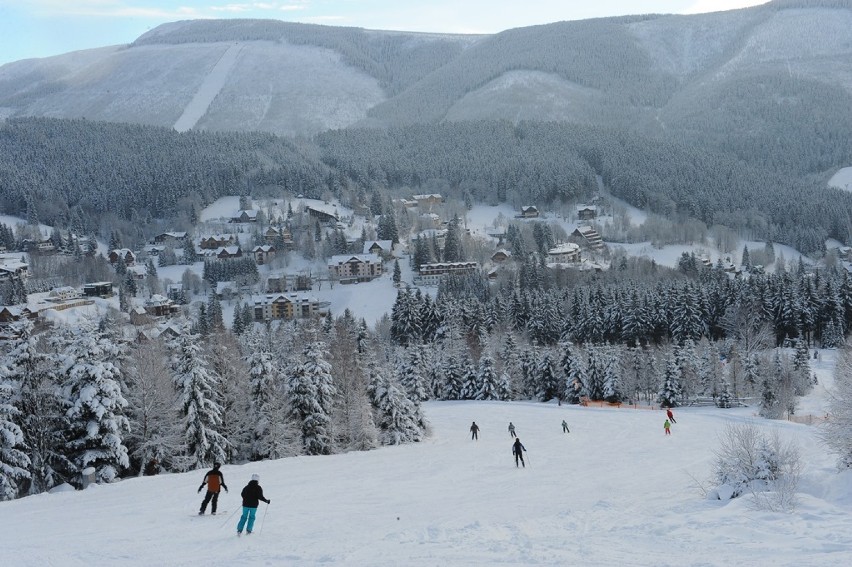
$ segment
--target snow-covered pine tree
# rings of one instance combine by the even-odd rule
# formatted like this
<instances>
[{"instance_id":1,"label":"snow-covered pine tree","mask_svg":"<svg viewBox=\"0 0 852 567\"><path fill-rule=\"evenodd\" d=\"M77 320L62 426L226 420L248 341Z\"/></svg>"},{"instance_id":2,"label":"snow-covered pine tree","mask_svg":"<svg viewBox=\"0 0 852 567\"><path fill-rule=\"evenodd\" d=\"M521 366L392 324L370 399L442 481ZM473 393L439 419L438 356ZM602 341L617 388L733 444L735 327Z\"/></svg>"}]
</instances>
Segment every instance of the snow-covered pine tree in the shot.
<instances>
[{"instance_id":1,"label":"snow-covered pine tree","mask_svg":"<svg viewBox=\"0 0 852 567\"><path fill-rule=\"evenodd\" d=\"M428 399L424 383L424 366L423 345L414 345L404 349L400 356L399 379L401 385L405 390L409 398L419 404L420 401Z\"/></svg>"},{"instance_id":2,"label":"snow-covered pine tree","mask_svg":"<svg viewBox=\"0 0 852 567\"><path fill-rule=\"evenodd\" d=\"M536 397L539 401L546 402L560 397L562 393L562 383L555 367L555 363L552 352L548 349L544 349L540 354L537 361L538 365L536 370L537 380L537 392Z\"/></svg>"},{"instance_id":3,"label":"snow-covered pine tree","mask_svg":"<svg viewBox=\"0 0 852 567\"><path fill-rule=\"evenodd\" d=\"M519 353L519 366L520 374L521 394L524 399L535 399L538 393L537 377L538 365L538 351L533 347L528 347L522 349Z\"/></svg>"},{"instance_id":4,"label":"snow-covered pine tree","mask_svg":"<svg viewBox=\"0 0 852 567\"><path fill-rule=\"evenodd\" d=\"M63 434L67 427L67 419L60 404L55 374L58 363L55 354L43 352L40 346L40 336L34 334L32 320L25 320L14 325L12 329L14 337L0 365L4 382L17 384L17 407L21 412L18 418L23 437L23 442L30 461L28 481L23 482L23 493L36 494L47 490L69 478L73 467L63 453Z\"/></svg>"},{"instance_id":5,"label":"snow-covered pine tree","mask_svg":"<svg viewBox=\"0 0 852 567\"><path fill-rule=\"evenodd\" d=\"M0 500L11 500L18 496L20 489L20 482L30 477L29 468L30 460L22 449L24 440L22 431L17 421L21 417L21 413L14 403L18 396L19 382L8 379L3 370L0 366Z\"/></svg>"},{"instance_id":6,"label":"snow-covered pine tree","mask_svg":"<svg viewBox=\"0 0 852 567\"><path fill-rule=\"evenodd\" d=\"M68 329L63 335L64 343L61 372L64 378L61 385L61 394L67 417L69 428L66 432L66 454L78 472L93 466L98 482L111 482L117 478L121 470L129 466L128 454L123 438L130 426L124 412L127 402L122 393L120 371L117 363L121 355L119 345L107 340L92 324L85 324L75 329Z\"/></svg>"},{"instance_id":7,"label":"snow-covered pine tree","mask_svg":"<svg viewBox=\"0 0 852 567\"><path fill-rule=\"evenodd\" d=\"M618 361L618 353L615 347L610 346L605 348L604 353L604 361L605 361L603 385L603 399L608 402L615 403L621 402L623 398L623 392L621 383L620 368Z\"/></svg>"},{"instance_id":8,"label":"snow-covered pine tree","mask_svg":"<svg viewBox=\"0 0 852 567\"><path fill-rule=\"evenodd\" d=\"M480 356L478 371L478 378L477 380L480 385L480 389L476 394L475 399L482 400L498 400L503 399L498 377L494 367L494 361L490 354L486 351Z\"/></svg>"},{"instance_id":9,"label":"snow-covered pine tree","mask_svg":"<svg viewBox=\"0 0 852 567\"><path fill-rule=\"evenodd\" d=\"M375 409L377 423L382 444L389 445L420 441L422 437L422 432L412 403L395 383L371 361L368 370L369 375L368 394Z\"/></svg>"},{"instance_id":10,"label":"snow-covered pine tree","mask_svg":"<svg viewBox=\"0 0 852 567\"><path fill-rule=\"evenodd\" d=\"M587 377L587 381L584 388L584 394L593 400L603 400L604 396L604 388L608 363L608 357L605 347L601 345L589 345L587 349L588 356Z\"/></svg>"},{"instance_id":11,"label":"snow-covered pine tree","mask_svg":"<svg viewBox=\"0 0 852 567\"><path fill-rule=\"evenodd\" d=\"M515 399L520 393L519 389L520 385L516 377L520 376L520 363L517 344L513 333L510 331L506 333L502 349L499 354L499 359L501 364L502 370L501 376L507 376L509 379L508 383L510 390L510 397L505 399Z\"/></svg>"},{"instance_id":12,"label":"snow-covered pine tree","mask_svg":"<svg viewBox=\"0 0 852 567\"><path fill-rule=\"evenodd\" d=\"M247 424L251 424L250 455L250 460L261 460L270 457L265 450L272 425L279 417L270 411L272 401L281 397L281 392L277 389L279 369L275 365L268 334L261 331L255 331L244 342L245 353L244 358L248 367L249 381L249 403Z\"/></svg>"},{"instance_id":13,"label":"snow-covered pine tree","mask_svg":"<svg viewBox=\"0 0 852 567\"><path fill-rule=\"evenodd\" d=\"M581 395L588 395L581 392L586 381L586 375L585 364L579 354L579 349L568 343L562 345L563 350L561 359L562 381L562 398L566 403L573 404L577 404Z\"/></svg>"},{"instance_id":14,"label":"snow-covered pine tree","mask_svg":"<svg viewBox=\"0 0 852 567\"><path fill-rule=\"evenodd\" d=\"M245 393L249 390L248 375L248 368L243 358L233 354L243 352L235 334L223 331L219 331L210 335L206 344L202 344L211 370L218 378L218 385L215 399L221 409L222 426L218 431L228 442L225 449L226 461L245 460L250 449L249 432L251 424L247 423L249 400Z\"/></svg>"},{"instance_id":15,"label":"snow-covered pine tree","mask_svg":"<svg viewBox=\"0 0 852 567\"><path fill-rule=\"evenodd\" d=\"M727 380L723 379L720 386L718 395L716 403L717 407L722 408L728 408L732 407L733 401L730 386Z\"/></svg>"},{"instance_id":16,"label":"snow-covered pine tree","mask_svg":"<svg viewBox=\"0 0 852 567\"><path fill-rule=\"evenodd\" d=\"M444 361L441 373L444 379L441 400L457 400L461 398L464 373L464 369L455 355L450 354Z\"/></svg>"},{"instance_id":17,"label":"snow-covered pine tree","mask_svg":"<svg viewBox=\"0 0 852 567\"><path fill-rule=\"evenodd\" d=\"M462 354L461 363L462 370L462 384L459 399L468 400L475 400L481 386L479 383L477 369L467 352Z\"/></svg>"},{"instance_id":18,"label":"snow-covered pine tree","mask_svg":"<svg viewBox=\"0 0 852 567\"><path fill-rule=\"evenodd\" d=\"M662 407L679 407L682 396L682 389L680 383L680 370L677 363L676 354L673 352L666 357L666 366L662 385L657 399Z\"/></svg>"},{"instance_id":19,"label":"snow-covered pine tree","mask_svg":"<svg viewBox=\"0 0 852 567\"><path fill-rule=\"evenodd\" d=\"M333 450L331 411L335 390L331 374L331 368L326 359L326 344L321 341L309 341L303 350L301 363L294 368L288 380L288 389L292 414L296 419L301 429L303 448L308 455L331 454Z\"/></svg>"},{"instance_id":20,"label":"snow-covered pine tree","mask_svg":"<svg viewBox=\"0 0 852 567\"><path fill-rule=\"evenodd\" d=\"M222 408L216 400L219 383L219 376L209 368L209 362L200 343L200 335L191 333L188 328L184 328L181 333L172 343L172 375L174 384L178 394L178 401L183 418L184 458L179 465L182 470L191 470L212 465L213 462L225 462L228 441L220 432L222 425Z\"/></svg>"}]
</instances>

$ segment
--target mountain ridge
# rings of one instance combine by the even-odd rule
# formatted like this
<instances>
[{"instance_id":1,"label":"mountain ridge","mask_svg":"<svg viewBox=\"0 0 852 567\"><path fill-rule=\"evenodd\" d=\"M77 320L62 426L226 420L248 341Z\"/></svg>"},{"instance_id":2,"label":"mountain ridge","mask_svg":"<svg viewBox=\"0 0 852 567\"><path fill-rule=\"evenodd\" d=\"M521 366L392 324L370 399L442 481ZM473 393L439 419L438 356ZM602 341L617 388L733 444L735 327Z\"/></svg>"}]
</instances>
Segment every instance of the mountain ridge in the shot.
<instances>
[{"instance_id":1,"label":"mountain ridge","mask_svg":"<svg viewBox=\"0 0 852 567\"><path fill-rule=\"evenodd\" d=\"M712 149L774 166L784 161L762 149L783 140L801 140L800 154L812 147L831 153L827 140L848 139L842 132L852 125L852 40L846 30L852 29L852 4L847 0L779 0L743 10L693 15L644 15L561 22L512 29L489 35L432 34L301 24L269 20L187 20L160 25L129 44L35 60L19 61L0 67L0 117L37 116L99 120L174 127L185 113L198 113L190 127L205 130L260 131L289 136L310 136L324 131L353 127L386 127L447 121L494 120L575 122L673 139L695 138ZM201 113L194 102L224 53L237 42L241 50ZM804 157L787 169L798 175L821 173L848 164Z\"/></svg>"}]
</instances>

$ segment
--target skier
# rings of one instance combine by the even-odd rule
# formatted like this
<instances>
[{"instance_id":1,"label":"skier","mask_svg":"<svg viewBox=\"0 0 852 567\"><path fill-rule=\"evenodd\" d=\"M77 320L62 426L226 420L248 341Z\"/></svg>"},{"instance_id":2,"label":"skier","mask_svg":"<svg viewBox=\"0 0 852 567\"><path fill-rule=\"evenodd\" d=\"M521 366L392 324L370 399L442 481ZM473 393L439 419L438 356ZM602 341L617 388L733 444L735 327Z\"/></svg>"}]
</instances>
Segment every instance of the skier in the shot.
<instances>
[{"instance_id":1,"label":"skier","mask_svg":"<svg viewBox=\"0 0 852 567\"><path fill-rule=\"evenodd\" d=\"M667 416L669 421L674 424L675 423L677 423L675 419L674 418L671 408L668 408L667 411Z\"/></svg>"},{"instance_id":2,"label":"skier","mask_svg":"<svg viewBox=\"0 0 852 567\"><path fill-rule=\"evenodd\" d=\"M253 474L249 483L242 490L241 495L243 500L242 505L243 507L241 516L237 526L237 532L240 536L244 527L246 527L246 533L251 534L253 529L257 508L259 505L259 501L263 501L270 505L271 500L264 497L262 488L259 484L259 474Z\"/></svg>"},{"instance_id":3,"label":"skier","mask_svg":"<svg viewBox=\"0 0 852 567\"><path fill-rule=\"evenodd\" d=\"M213 469L207 472L204 477L203 481L198 490L199 494L206 484L207 486L207 491L200 508L199 515L204 515L208 503L211 503L211 514L216 515L218 499L221 488L224 488L227 493L228 489L224 481L224 477L219 469L221 465L218 462L213 464Z\"/></svg>"},{"instance_id":4,"label":"skier","mask_svg":"<svg viewBox=\"0 0 852 567\"><path fill-rule=\"evenodd\" d=\"M563 433L570 433L567 423L565 420L563 420L561 426L562 424Z\"/></svg>"},{"instance_id":5,"label":"skier","mask_svg":"<svg viewBox=\"0 0 852 567\"><path fill-rule=\"evenodd\" d=\"M514 443L512 447L512 451L515 458L516 466L517 468L520 460L520 464L525 468L525 464L522 453L527 450L521 443L519 438L516 438Z\"/></svg>"},{"instance_id":6,"label":"skier","mask_svg":"<svg viewBox=\"0 0 852 567\"><path fill-rule=\"evenodd\" d=\"M508 426L508 433L509 431L511 437L516 437L515 431L515 427L511 421Z\"/></svg>"},{"instance_id":7,"label":"skier","mask_svg":"<svg viewBox=\"0 0 852 567\"><path fill-rule=\"evenodd\" d=\"M471 439L474 440L478 440L478 437L479 427L474 421L471 426L470 428L471 434Z\"/></svg>"},{"instance_id":8,"label":"skier","mask_svg":"<svg viewBox=\"0 0 852 567\"><path fill-rule=\"evenodd\" d=\"M664 427L665 435L670 435L671 433L670 429L671 425L670 421L667 418L666 421L664 423Z\"/></svg>"}]
</instances>

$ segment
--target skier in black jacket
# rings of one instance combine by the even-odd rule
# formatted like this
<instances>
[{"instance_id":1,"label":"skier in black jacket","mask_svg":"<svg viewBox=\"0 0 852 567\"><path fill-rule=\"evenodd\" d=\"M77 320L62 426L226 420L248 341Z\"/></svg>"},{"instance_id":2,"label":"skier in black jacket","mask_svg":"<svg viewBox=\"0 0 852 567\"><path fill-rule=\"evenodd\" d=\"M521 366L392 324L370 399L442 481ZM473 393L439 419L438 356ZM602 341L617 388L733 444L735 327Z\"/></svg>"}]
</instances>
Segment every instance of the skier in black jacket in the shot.
<instances>
[{"instance_id":1,"label":"skier in black jacket","mask_svg":"<svg viewBox=\"0 0 852 567\"><path fill-rule=\"evenodd\" d=\"M527 450L521 443L519 438L516 438L512 448L513 454L515 457L516 467L518 467L519 460L520 458L520 464L525 468L524 458L522 453Z\"/></svg>"},{"instance_id":2,"label":"skier in black jacket","mask_svg":"<svg viewBox=\"0 0 852 567\"><path fill-rule=\"evenodd\" d=\"M259 505L259 501L265 501L268 505L271 501L264 497L262 488L259 484L259 475L253 474L250 481L241 492L243 509L237 528L238 535L242 534L243 527L246 527L247 534L251 534L254 526L256 512Z\"/></svg>"}]
</instances>

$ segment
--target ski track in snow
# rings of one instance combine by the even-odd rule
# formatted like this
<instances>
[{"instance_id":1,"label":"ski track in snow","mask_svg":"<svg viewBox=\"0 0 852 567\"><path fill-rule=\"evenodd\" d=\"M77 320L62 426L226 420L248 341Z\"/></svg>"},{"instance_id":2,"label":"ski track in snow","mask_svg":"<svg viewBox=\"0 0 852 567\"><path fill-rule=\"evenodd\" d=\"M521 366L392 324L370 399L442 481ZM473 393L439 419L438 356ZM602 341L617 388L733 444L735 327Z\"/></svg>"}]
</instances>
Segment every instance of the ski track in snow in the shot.
<instances>
[{"instance_id":1,"label":"ski track in snow","mask_svg":"<svg viewBox=\"0 0 852 567\"><path fill-rule=\"evenodd\" d=\"M192 129L207 111L210 105L223 87L242 47L241 43L235 43L225 51L202 83L194 96L174 125L174 129L179 132L184 132Z\"/></svg>"}]
</instances>

